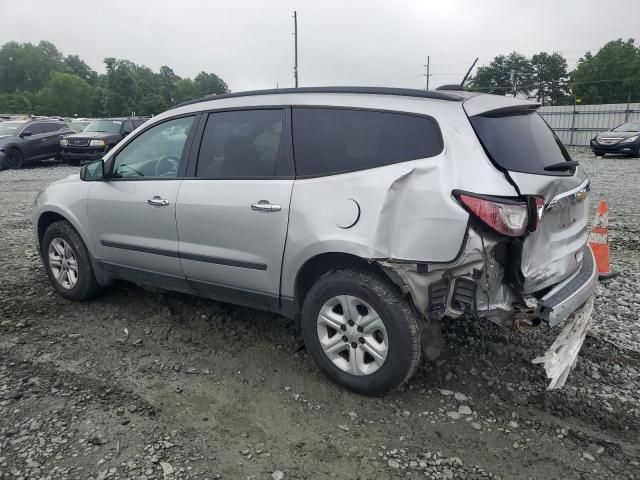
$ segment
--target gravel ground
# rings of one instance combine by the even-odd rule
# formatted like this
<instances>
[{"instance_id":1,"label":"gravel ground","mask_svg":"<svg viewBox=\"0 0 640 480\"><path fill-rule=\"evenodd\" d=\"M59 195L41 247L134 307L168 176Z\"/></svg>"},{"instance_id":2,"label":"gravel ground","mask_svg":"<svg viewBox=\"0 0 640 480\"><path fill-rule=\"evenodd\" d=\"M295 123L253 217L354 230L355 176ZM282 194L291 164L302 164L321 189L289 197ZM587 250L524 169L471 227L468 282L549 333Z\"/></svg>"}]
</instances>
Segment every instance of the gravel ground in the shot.
<instances>
[{"instance_id":1,"label":"gravel ground","mask_svg":"<svg viewBox=\"0 0 640 480\"><path fill-rule=\"evenodd\" d=\"M148 291L127 283L117 283L94 301L77 304L61 300L50 287L32 241L30 217L34 194L48 183L78 170L53 164L0 174L0 478L94 479L139 478L319 479L332 478L582 478L640 478L640 264L639 159L595 158L581 150L573 154L584 165L593 183L594 197L609 200L613 265L622 275L598 288L592 332L564 389L547 393L543 369L529 362L551 344L558 331L513 332L462 320L446 327L447 348L442 358L423 367L405 389L380 398L365 398L344 391L319 375L305 351L296 351L292 323L274 315L177 294Z\"/></svg>"}]
</instances>

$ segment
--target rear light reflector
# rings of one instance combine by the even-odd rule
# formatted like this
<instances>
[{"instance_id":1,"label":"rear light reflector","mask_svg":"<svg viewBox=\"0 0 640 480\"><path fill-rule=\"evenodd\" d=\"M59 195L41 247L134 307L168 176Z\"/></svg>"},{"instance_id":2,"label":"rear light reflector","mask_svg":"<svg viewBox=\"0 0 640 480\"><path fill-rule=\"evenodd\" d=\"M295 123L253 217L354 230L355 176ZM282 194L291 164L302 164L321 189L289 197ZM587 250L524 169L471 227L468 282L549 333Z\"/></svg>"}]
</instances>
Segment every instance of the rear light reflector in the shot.
<instances>
[{"instance_id":1,"label":"rear light reflector","mask_svg":"<svg viewBox=\"0 0 640 480\"><path fill-rule=\"evenodd\" d=\"M529 206L527 202L518 200L498 198L472 194L465 192L454 191L454 195L463 205L468 211L488 226L497 232L503 235L517 237L524 235L527 231L529 226Z\"/></svg>"},{"instance_id":2,"label":"rear light reflector","mask_svg":"<svg viewBox=\"0 0 640 480\"><path fill-rule=\"evenodd\" d=\"M545 201L543 197L537 196L528 197L530 204L530 212L532 212L530 220L529 229L532 232L536 230L539 225L541 221L545 206Z\"/></svg>"}]
</instances>

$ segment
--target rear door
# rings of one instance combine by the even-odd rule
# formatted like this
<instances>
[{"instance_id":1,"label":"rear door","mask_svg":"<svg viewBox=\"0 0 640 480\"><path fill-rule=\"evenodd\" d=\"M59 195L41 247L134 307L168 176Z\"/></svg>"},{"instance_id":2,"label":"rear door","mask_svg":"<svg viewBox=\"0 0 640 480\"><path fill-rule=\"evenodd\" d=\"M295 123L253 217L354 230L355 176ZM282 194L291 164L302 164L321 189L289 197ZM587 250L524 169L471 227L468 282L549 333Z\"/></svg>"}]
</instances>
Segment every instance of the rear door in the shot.
<instances>
[{"instance_id":1,"label":"rear door","mask_svg":"<svg viewBox=\"0 0 640 480\"><path fill-rule=\"evenodd\" d=\"M62 135L62 130L65 126L65 124L60 122L47 122L41 124L43 132L43 140L40 142L43 147L43 154L46 158L50 158L56 156L60 150L59 142Z\"/></svg>"},{"instance_id":2,"label":"rear door","mask_svg":"<svg viewBox=\"0 0 640 480\"><path fill-rule=\"evenodd\" d=\"M182 270L192 285L202 295L223 300L232 298L235 302L274 310L278 308L282 259L288 225L289 205L293 182L291 139L288 109L268 108L216 112L208 114L197 156L189 166L189 178L185 179L178 196L177 219Z\"/></svg>"},{"instance_id":3,"label":"rear door","mask_svg":"<svg viewBox=\"0 0 640 480\"><path fill-rule=\"evenodd\" d=\"M523 293L531 293L560 282L575 272L581 264L584 247L587 241L587 227L589 211L588 198L589 183L581 167L564 169L562 164L572 159L560 141L531 104L502 107L487 111L475 112L477 104L469 108L465 102L465 109L477 113L469 117L477 135L494 164L508 176L521 195L544 196L545 206L538 229L526 237L522 249L521 270L524 278ZM469 102L483 100L480 96L472 98Z\"/></svg>"}]
</instances>

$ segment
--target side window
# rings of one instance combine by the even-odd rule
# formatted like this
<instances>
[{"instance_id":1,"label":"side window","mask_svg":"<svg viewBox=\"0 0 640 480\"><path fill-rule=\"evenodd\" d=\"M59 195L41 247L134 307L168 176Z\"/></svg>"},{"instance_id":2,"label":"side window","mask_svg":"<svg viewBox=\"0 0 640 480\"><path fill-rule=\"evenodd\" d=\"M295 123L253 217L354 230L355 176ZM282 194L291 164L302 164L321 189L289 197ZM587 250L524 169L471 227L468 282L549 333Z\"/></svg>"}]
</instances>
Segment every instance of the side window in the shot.
<instances>
[{"instance_id":1,"label":"side window","mask_svg":"<svg viewBox=\"0 0 640 480\"><path fill-rule=\"evenodd\" d=\"M194 116L190 116L167 121L154 126L137 136L118 153L115 159L113 169L113 176L117 178L126 177L176 177L178 172L185 144L193 123Z\"/></svg>"},{"instance_id":2,"label":"side window","mask_svg":"<svg viewBox=\"0 0 640 480\"><path fill-rule=\"evenodd\" d=\"M435 121L429 117L415 115L362 110L319 108L293 108L293 129L296 171L297 175L306 176L335 174L372 168L438 155L443 149L443 143L440 131Z\"/></svg>"},{"instance_id":3,"label":"side window","mask_svg":"<svg viewBox=\"0 0 640 480\"><path fill-rule=\"evenodd\" d=\"M47 122L49 123L44 123L40 124L42 129L42 133L50 133L56 131L60 129L60 125L58 123L52 122Z\"/></svg>"},{"instance_id":4,"label":"side window","mask_svg":"<svg viewBox=\"0 0 640 480\"><path fill-rule=\"evenodd\" d=\"M229 111L210 114L204 131L199 153L196 173L196 177L215 179L262 178L280 177L290 175L289 143L284 140L285 120L285 111L280 109Z\"/></svg>"},{"instance_id":5,"label":"side window","mask_svg":"<svg viewBox=\"0 0 640 480\"><path fill-rule=\"evenodd\" d=\"M132 132L134 128L133 127L131 120L125 120L123 124L122 130L123 134L128 134Z\"/></svg>"},{"instance_id":6,"label":"side window","mask_svg":"<svg viewBox=\"0 0 640 480\"><path fill-rule=\"evenodd\" d=\"M35 135L43 133L43 131L41 127L41 124L37 123L32 123L24 128L21 133L31 133L31 135Z\"/></svg>"}]
</instances>

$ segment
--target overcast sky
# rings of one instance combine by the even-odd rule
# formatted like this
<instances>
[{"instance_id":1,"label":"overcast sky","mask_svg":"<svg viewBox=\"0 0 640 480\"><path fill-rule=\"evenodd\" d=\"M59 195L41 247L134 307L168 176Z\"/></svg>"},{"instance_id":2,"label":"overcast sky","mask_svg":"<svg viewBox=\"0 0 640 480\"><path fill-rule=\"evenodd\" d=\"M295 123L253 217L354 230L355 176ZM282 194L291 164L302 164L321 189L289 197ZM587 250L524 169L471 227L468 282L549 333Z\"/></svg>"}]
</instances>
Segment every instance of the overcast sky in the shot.
<instances>
[{"instance_id":1,"label":"overcast sky","mask_svg":"<svg viewBox=\"0 0 640 480\"><path fill-rule=\"evenodd\" d=\"M424 88L426 57L431 59L431 88L448 83L458 83L475 57L480 56L479 64L488 63L495 55L516 50L529 56L540 51L561 52L567 59L571 68L587 49L595 51L608 40L620 37L640 39L640 0L455 0L271 0L152 0L145 1L123 0L94 1L90 0L0 0L0 45L12 40L23 42L51 41L65 54L77 54L99 72L104 72L103 57L112 56L147 65L156 71L163 65L168 65L180 76L194 76L202 70L219 74L235 92L250 89L293 86L293 10L298 11L300 85L373 85Z\"/></svg>"}]
</instances>

